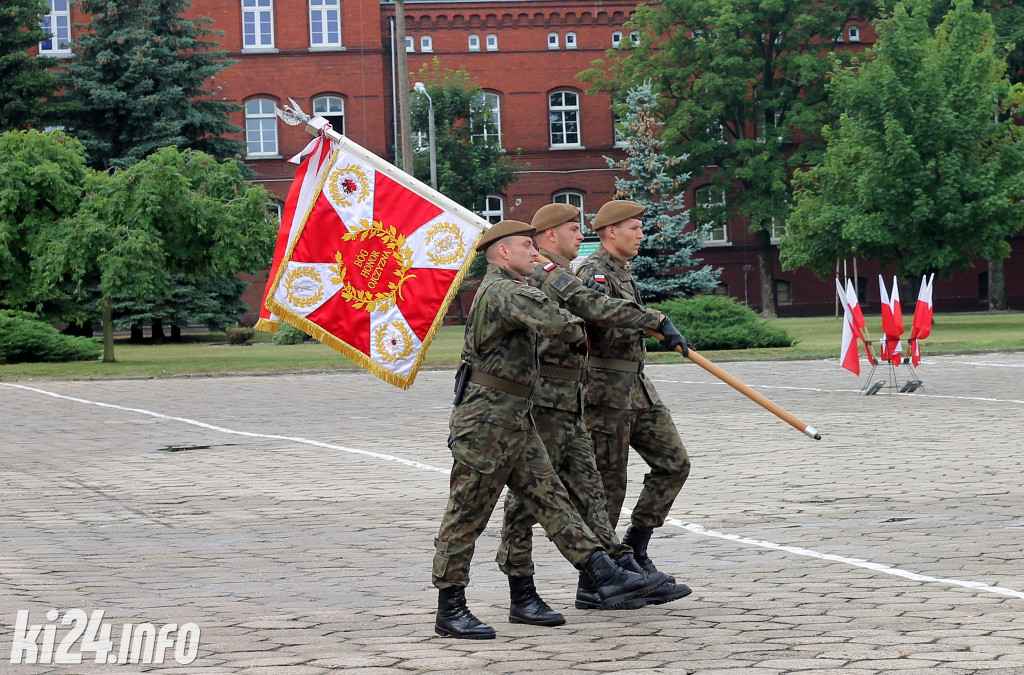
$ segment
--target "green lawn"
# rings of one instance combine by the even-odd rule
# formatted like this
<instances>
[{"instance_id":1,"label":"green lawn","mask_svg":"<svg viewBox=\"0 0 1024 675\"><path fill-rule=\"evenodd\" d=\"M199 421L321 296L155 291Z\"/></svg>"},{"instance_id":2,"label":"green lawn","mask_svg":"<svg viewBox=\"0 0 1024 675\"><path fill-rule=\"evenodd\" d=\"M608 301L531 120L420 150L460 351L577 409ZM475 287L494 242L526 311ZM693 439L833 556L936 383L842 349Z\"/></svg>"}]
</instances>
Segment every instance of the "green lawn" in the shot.
<instances>
[{"instance_id":1,"label":"green lawn","mask_svg":"<svg viewBox=\"0 0 1024 675\"><path fill-rule=\"evenodd\" d=\"M0 365L0 380L46 378L73 379L154 377L237 373L275 373L353 369L357 366L322 344L272 345L271 336L260 333L253 345L227 346L223 332L186 336L187 342L178 344L134 345L118 340L115 347L116 363L86 362ZM923 344L924 353L981 351L1000 349L1024 349L1024 313L936 315L931 335ZM784 327L798 342L793 347L783 348L701 352L713 361L745 359L829 358L838 357L842 322L832 317L776 319L775 323ZM452 326L441 328L424 361L424 368L451 368L457 364L463 341L463 327ZM880 317L868 316L866 321L874 339L880 336ZM679 359L675 353L651 353L652 362ZM910 316L905 319L909 336Z\"/></svg>"}]
</instances>

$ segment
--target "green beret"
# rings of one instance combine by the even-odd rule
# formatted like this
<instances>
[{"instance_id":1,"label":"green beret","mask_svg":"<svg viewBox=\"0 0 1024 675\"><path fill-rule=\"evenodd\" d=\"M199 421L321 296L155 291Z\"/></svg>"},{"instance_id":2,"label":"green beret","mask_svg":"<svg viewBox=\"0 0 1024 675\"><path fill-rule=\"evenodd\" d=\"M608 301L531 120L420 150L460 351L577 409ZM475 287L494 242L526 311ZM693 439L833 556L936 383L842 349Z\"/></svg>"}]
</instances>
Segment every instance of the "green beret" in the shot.
<instances>
[{"instance_id":1,"label":"green beret","mask_svg":"<svg viewBox=\"0 0 1024 675\"><path fill-rule=\"evenodd\" d=\"M532 220L532 224L536 229L538 233L570 221L578 221L580 213L578 208L566 203L553 203L544 206L539 209Z\"/></svg>"},{"instance_id":2,"label":"green beret","mask_svg":"<svg viewBox=\"0 0 1024 675\"><path fill-rule=\"evenodd\" d=\"M490 245L505 237L515 235L519 235L532 237L536 232L536 228L529 224L520 221L512 220L503 220L495 224L485 231L476 244L476 251L483 251Z\"/></svg>"},{"instance_id":3,"label":"green beret","mask_svg":"<svg viewBox=\"0 0 1024 675\"><path fill-rule=\"evenodd\" d=\"M610 225L614 225L631 218L637 217L645 213L646 207L633 201L625 200L614 200L608 202L601 207L596 216L592 222L591 229L596 231Z\"/></svg>"}]
</instances>

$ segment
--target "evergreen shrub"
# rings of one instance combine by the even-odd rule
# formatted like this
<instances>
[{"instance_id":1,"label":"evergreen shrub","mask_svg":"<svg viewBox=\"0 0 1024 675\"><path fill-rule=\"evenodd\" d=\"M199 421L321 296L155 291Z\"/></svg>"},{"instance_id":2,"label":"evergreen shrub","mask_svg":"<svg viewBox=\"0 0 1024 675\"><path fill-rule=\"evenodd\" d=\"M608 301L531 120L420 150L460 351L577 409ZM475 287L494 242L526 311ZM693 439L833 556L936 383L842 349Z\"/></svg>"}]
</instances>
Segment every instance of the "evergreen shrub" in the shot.
<instances>
[{"instance_id":1,"label":"evergreen shrub","mask_svg":"<svg viewBox=\"0 0 1024 675\"><path fill-rule=\"evenodd\" d=\"M278 330L273 336L273 343L276 345L288 345L301 344L311 339L309 335L289 324L282 322Z\"/></svg>"},{"instance_id":2,"label":"evergreen shrub","mask_svg":"<svg viewBox=\"0 0 1024 675\"><path fill-rule=\"evenodd\" d=\"M227 329L226 333L229 345L242 345L247 343L252 340L255 335L255 330L250 327L237 327Z\"/></svg>"},{"instance_id":3,"label":"evergreen shrub","mask_svg":"<svg viewBox=\"0 0 1024 675\"><path fill-rule=\"evenodd\" d=\"M0 310L0 363L88 361L98 359L102 353L102 345L97 339L63 335L56 329L31 313L9 310Z\"/></svg>"},{"instance_id":4,"label":"evergreen shrub","mask_svg":"<svg viewBox=\"0 0 1024 675\"><path fill-rule=\"evenodd\" d=\"M697 295L690 298L678 298L650 305L668 316L683 335L693 343L698 350L722 350L767 347L788 347L793 345L793 340L784 329L761 318L750 308L729 297L712 295ZM648 350L665 351L657 341L647 339Z\"/></svg>"}]
</instances>

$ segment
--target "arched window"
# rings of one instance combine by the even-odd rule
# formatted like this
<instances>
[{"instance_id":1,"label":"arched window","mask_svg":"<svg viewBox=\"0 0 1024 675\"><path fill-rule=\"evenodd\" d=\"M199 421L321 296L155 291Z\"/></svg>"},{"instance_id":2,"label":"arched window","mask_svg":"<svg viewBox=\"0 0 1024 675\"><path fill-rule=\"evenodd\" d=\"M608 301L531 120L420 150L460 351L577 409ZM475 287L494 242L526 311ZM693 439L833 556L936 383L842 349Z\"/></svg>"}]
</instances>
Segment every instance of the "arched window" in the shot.
<instances>
[{"instance_id":1,"label":"arched window","mask_svg":"<svg viewBox=\"0 0 1024 675\"><path fill-rule=\"evenodd\" d=\"M557 91L549 94L549 127L550 143L552 148L573 147L580 147L580 111L578 94L570 91Z\"/></svg>"},{"instance_id":2,"label":"arched window","mask_svg":"<svg viewBox=\"0 0 1024 675\"><path fill-rule=\"evenodd\" d=\"M498 51L498 36L495 34L486 34L486 51Z\"/></svg>"},{"instance_id":3,"label":"arched window","mask_svg":"<svg viewBox=\"0 0 1024 675\"><path fill-rule=\"evenodd\" d=\"M325 95L313 98L313 109L314 115L322 116L330 122L334 130L342 134L345 134L344 99L339 96L333 95Z\"/></svg>"},{"instance_id":4,"label":"arched window","mask_svg":"<svg viewBox=\"0 0 1024 675\"><path fill-rule=\"evenodd\" d=\"M484 92L474 97L471 107L471 140L501 144L500 107L500 99L497 93Z\"/></svg>"},{"instance_id":5,"label":"arched window","mask_svg":"<svg viewBox=\"0 0 1024 675\"><path fill-rule=\"evenodd\" d=\"M553 195L553 203L565 203L574 206L580 210L580 217L582 222L584 212L583 203L583 194L579 192L567 190L558 192Z\"/></svg>"},{"instance_id":6,"label":"arched window","mask_svg":"<svg viewBox=\"0 0 1024 675\"><path fill-rule=\"evenodd\" d=\"M266 157L278 155L277 125L277 118L275 114L275 101L270 99L258 98L246 101L245 108L246 136L248 157Z\"/></svg>"},{"instance_id":7,"label":"arched window","mask_svg":"<svg viewBox=\"0 0 1024 675\"><path fill-rule=\"evenodd\" d=\"M479 52L481 47L480 38L479 34L470 34L468 37L468 47L469 51L474 52Z\"/></svg>"},{"instance_id":8,"label":"arched window","mask_svg":"<svg viewBox=\"0 0 1024 675\"><path fill-rule=\"evenodd\" d=\"M420 44L421 52L433 52L432 37L429 35L424 35L420 37Z\"/></svg>"},{"instance_id":9,"label":"arched window","mask_svg":"<svg viewBox=\"0 0 1024 675\"><path fill-rule=\"evenodd\" d=\"M566 32L565 39L565 43L566 49L572 50L577 49L577 36L575 32Z\"/></svg>"},{"instance_id":10,"label":"arched window","mask_svg":"<svg viewBox=\"0 0 1024 675\"><path fill-rule=\"evenodd\" d=\"M413 36L406 35L406 52L415 52L415 40Z\"/></svg>"},{"instance_id":11,"label":"arched window","mask_svg":"<svg viewBox=\"0 0 1024 675\"><path fill-rule=\"evenodd\" d=\"M613 31L612 35L611 42L613 48L618 48L622 40L623 35L622 31Z\"/></svg>"},{"instance_id":12,"label":"arched window","mask_svg":"<svg viewBox=\"0 0 1024 675\"><path fill-rule=\"evenodd\" d=\"M848 28L848 38L851 43L860 42L861 40L860 34L860 30L859 26L853 25Z\"/></svg>"},{"instance_id":13,"label":"arched window","mask_svg":"<svg viewBox=\"0 0 1024 675\"><path fill-rule=\"evenodd\" d=\"M549 50L558 50L560 47L560 43L559 34L556 32L549 32L547 38L547 45Z\"/></svg>"},{"instance_id":14,"label":"arched window","mask_svg":"<svg viewBox=\"0 0 1024 675\"><path fill-rule=\"evenodd\" d=\"M340 0L309 0L310 47L341 47L340 16Z\"/></svg>"},{"instance_id":15,"label":"arched window","mask_svg":"<svg viewBox=\"0 0 1024 675\"><path fill-rule=\"evenodd\" d=\"M497 195L488 195L485 199L484 208L479 211L479 215L492 224L496 223L504 219L503 198Z\"/></svg>"}]
</instances>

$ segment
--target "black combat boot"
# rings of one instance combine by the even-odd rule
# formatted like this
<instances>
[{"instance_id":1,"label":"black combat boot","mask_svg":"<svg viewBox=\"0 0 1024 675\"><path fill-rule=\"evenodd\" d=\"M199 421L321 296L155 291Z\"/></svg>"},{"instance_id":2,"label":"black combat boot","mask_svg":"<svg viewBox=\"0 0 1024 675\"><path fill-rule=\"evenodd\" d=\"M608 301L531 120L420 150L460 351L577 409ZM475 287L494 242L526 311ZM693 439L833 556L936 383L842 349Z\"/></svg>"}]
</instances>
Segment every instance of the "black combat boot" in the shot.
<instances>
[{"instance_id":1,"label":"black combat boot","mask_svg":"<svg viewBox=\"0 0 1024 675\"><path fill-rule=\"evenodd\" d=\"M580 571L578 586L575 602L576 609L602 609L600 596L598 595L597 588L593 582L585 571ZM621 603L613 609L634 609L642 607L646 605L646 598L638 598Z\"/></svg>"},{"instance_id":2,"label":"black combat boot","mask_svg":"<svg viewBox=\"0 0 1024 675\"><path fill-rule=\"evenodd\" d=\"M646 595L665 582L665 576L659 573L645 577L639 574L620 569L604 550L596 550L587 560L584 570L596 587L601 609L617 608L623 603Z\"/></svg>"},{"instance_id":3,"label":"black combat boot","mask_svg":"<svg viewBox=\"0 0 1024 675\"><path fill-rule=\"evenodd\" d=\"M641 528L631 524L622 539L622 543L632 548L634 561L642 570L649 573L657 571L653 562L647 554L647 549L653 530ZM647 604L661 604L687 596L693 591L685 584L677 584L673 575L666 575L667 582L646 597Z\"/></svg>"},{"instance_id":4,"label":"black combat boot","mask_svg":"<svg viewBox=\"0 0 1024 675\"><path fill-rule=\"evenodd\" d=\"M469 610L467 606L464 587L455 586L440 590L435 625L435 633L444 637L453 637L467 639L495 639L495 633L493 628L477 619Z\"/></svg>"},{"instance_id":5,"label":"black combat boot","mask_svg":"<svg viewBox=\"0 0 1024 675\"><path fill-rule=\"evenodd\" d=\"M565 624L566 620L562 614L556 612L545 603L536 590L532 576L524 577L517 577L509 576L509 580L511 602L509 616L509 622L539 626L559 626Z\"/></svg>"},{"instance_id":6,"label":"black combat boot","mask_svg":"<svg viewBox=\"0 0 1024 675\"><path fill-rule=\"evenodd\" d=\"M672 577L656 571L654 573L663 575L667 580L649 594L641 599L644 605L653 605L662 604L688 596L692 591L686 584L678 584L673 581L669 581ZM633 554L624 554L615 560L616 564L625 570L632 571L645 575L650 574L640 566Z\"/></svg>"}]
</instances>

